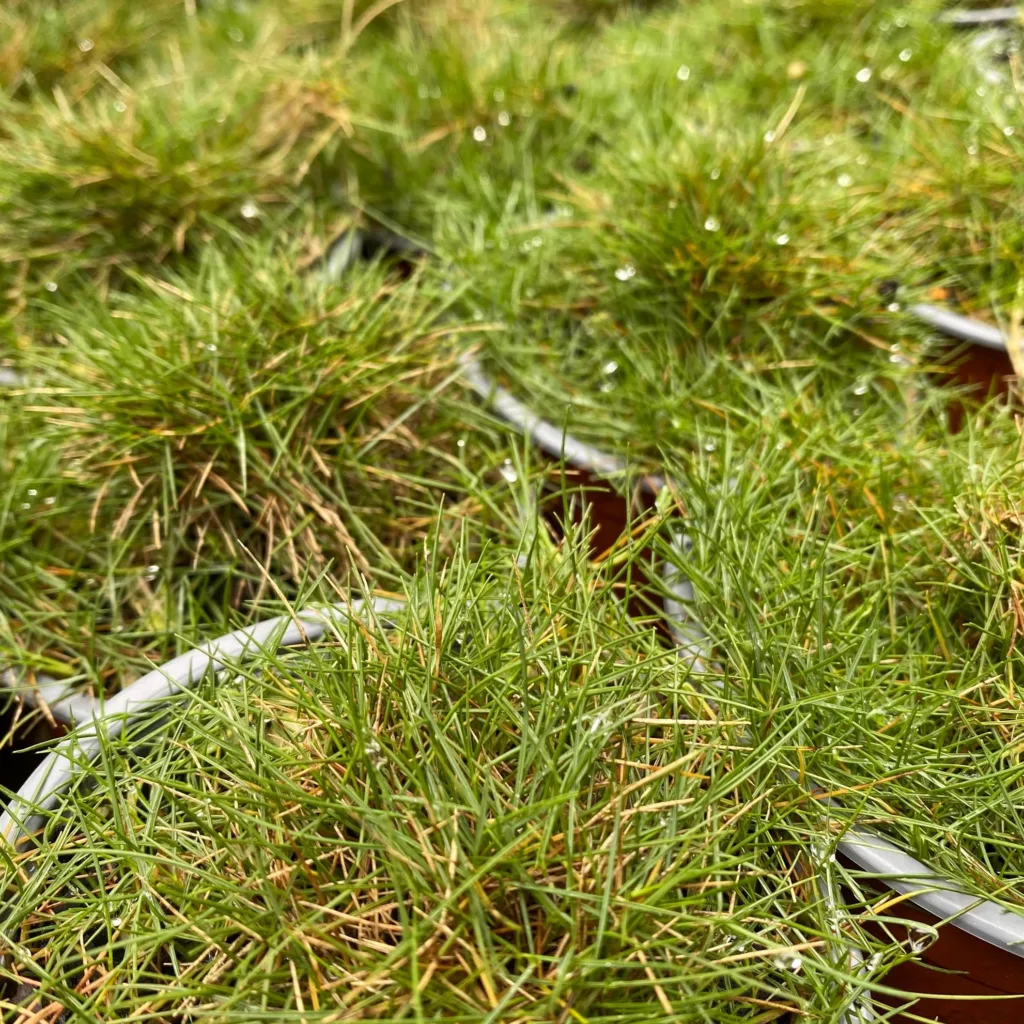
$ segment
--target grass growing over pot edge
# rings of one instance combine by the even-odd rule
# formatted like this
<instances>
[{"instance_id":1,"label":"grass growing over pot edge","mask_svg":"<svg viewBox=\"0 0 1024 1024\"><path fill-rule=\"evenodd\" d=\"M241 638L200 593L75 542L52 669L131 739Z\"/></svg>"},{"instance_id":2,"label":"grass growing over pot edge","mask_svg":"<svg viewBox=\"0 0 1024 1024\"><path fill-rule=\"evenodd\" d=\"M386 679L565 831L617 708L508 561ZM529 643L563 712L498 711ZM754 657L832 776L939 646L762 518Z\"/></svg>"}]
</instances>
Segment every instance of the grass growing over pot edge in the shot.
<instances>
[{"instance_id":1,"label":"grass growing over pot edge","mask_svg":"<svg viewBox=\"0 0 1024 1024\"><path fill-rule=\"evenodd\" d=\"M775 944L688 981L680 946L626 962L595 959L590 923L572 931L558 983L605 1015L669 1011L701 1019L760 1019L764 1000L833 1015L851 992L834 984L834 962L815 946L798 973L772 959L784 937L833 934L811 876L829 873L821 814L784 771L846 792L831 828L857 814L981 892L1019 879L1017 641L1020 624L1016 405L967 401L964 430L951 429L948 353L886 306L935 295L1012 317L1017 299L1020 182L1012 63L998 84L978 70L966 37L932 25L933 4L807 3L704 3L611 10L602 4L399 5L360 34L305 4L289 18L204 5L184 17L156 7L125 33L120 64L93 28L65 32L56 65L26 42L10 72L0 189L6 358L30 379L1 399L4 656L29 670L59 670L96 689L113 688L180 648L262 615L278 596L263 567L288 599L362 583L403 591L424 549L441 564L545 535L533 516L541 466L468 397L454 375L456 353L473 345L511 388L550 418L647 468L667 464L695 546L688 564L726 686L722 709L749 723L749 745L715 742L707 757L738 772L768 818L713 785L693 799L701 814L664 842L681 851L700 830L716 854L682 860L728 928L764 928ZM469 911L436 888L430 912L456 914L474 952L433 969L471 993L459 1012L478 1020L520 998L551 964L516 947L522 933L481 904ZM361 209L428 243L407 281L393 264L355 268L333 287L298 274ZM297 1013L316 969L307 965L297 989L276 960L229 968L269 979L266 1014ZM398 989L414 1012L455 1012L455 993L402 973L430 969L414 960L399 968ZM534 720L476 742L500 763L509 736L525 745L516 798L549 736ZM657 648L607 641L622 661L622 699L648 686L641 667ZM494 839L470 814L413 872L418 893L465 830ZM573 758L588 749L592 711L560 708ZM719 855L735 856L755 880L734 901L722 891ZM602 938L617 912L579 888L571 897ZM615 735L628 786L650 746L630 733ZM606 1005L608 972L639 987L644 1003ZM580 637L616 613L612 604L568 615ZM319 697L340 686L312 660L300 674ZM69 958L52 990L70 1006L79 980ZM518 639L498 629L487 652L510 660ZM309 698L302 743L330 717ZM240 714L237 694L227 691L202 714ZM652 845L641 838L621 870L650 864ZM296 714L293 692L273 695L274 719ZM257 1011L229 1001L208 1008L215 1020ZM501 721L505 697L488 683L484 707ZM410 917L395 945L415 949L420 933ZM840 943L863 943L853 906ZM202 845L202 824L193 814L179 838ZM462 561L466 594L487 587ZM246 847L223 848L252 874ZM516 948L509 967L489 932ZM541 1013L568 1012L545 990ZM97 998L134 1001L131 985ZM583 551L568 544L558 556L579 565ZM657 676L677 672L662 651ZM215 971L229 969L225 937ZM593 756L580 772L599 779Z\"/></svg>"}]
</instances>

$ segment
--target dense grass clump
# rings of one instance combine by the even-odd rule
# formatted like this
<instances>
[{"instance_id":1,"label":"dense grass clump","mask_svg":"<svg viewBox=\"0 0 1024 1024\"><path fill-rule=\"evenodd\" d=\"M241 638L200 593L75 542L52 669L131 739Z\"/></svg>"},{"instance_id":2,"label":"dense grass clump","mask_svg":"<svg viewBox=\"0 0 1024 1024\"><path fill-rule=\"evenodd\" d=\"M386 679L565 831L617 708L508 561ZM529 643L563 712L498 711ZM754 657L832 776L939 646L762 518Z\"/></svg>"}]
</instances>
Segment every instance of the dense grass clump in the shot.
<instances>
[{"instance_id":1,"label":"dense grass clump","mask_svg":"<svg viewBox=\"0 0 1024 1024\"><path fill-rule=\"evenodd\" d=\"M839 1006L851 991L834 977L851 937L828 930L824 903L799 870L799 813L766 823L763 809L787 791L762 770L790 741L791 727L780 728L772 744L750 747L743 738L744 721L717 719L694 692L679 661L599 594L606 579L592 573L577 540L559 554L542 544L523 570L463 563L417 579L408 614L364 627L341 618L329 643L259 660L171 704L152 743L154 720L105 747L99 771L86 771L32 859L37 869L10 906L7 920L24 937L8 974L82 1014L176 1018L189 1008L218 1020L329 1019L340 1013L394 1017L410 1004L423 1019L484 1020L499 1014L551 1020L570 1007L582 1016L645 1020L675 1011L736 1021L764 1002L793 1010ZM96 799L107 773L123 780L112 802ZM31 955L46 948L45 975Z\"/></svg>"}]
</instances>

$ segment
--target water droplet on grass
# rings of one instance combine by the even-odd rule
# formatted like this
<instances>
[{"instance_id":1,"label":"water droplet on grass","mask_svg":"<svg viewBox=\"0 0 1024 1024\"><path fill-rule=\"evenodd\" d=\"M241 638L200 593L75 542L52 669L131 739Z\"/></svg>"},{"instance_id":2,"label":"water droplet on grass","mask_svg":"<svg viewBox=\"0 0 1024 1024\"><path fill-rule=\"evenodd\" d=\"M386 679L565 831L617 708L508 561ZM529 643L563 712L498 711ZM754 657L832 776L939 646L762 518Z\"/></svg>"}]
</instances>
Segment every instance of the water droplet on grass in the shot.
<instances>
[{"instance_id":1,"label":"water droplet on grass","mask_svg":"<svg viewBox=\"0 0 1024 1024\"><path fill-rule=\"evenodd\" d=\"M95 48L92 39L84 38L79 41L78 46L81 52L86 53L91 51Z\"/></svg>"},{"instance_id":2,"label":"water droplet on grass","mask_svg":"<svg viewBox=\"0 0 1024 1024\"><path fill-rule=\"evenodd\" d=\"M776 134L774 130L767 130L764 135L764 141L767 143L771 143L775 141Z\"/></svg>"},{"instance_id":3,"label":"water droplet on grass","mask_svg":"<svg viewBox=\"0 0 1024 1024\"><path fill-rule=\"evenodd\" d=\"M607 375L613 374L619 369L617 362L613 360L611 360L602 367L602 372Z\"/></svg>"},{"instance_id":4,"label":"water droplet on grass","mask_svg":"<svg viewBox=\"0 0 1024 1024\"><path fill-rule=\"evenodd\" d=\"M27 502L23 502L19 507L23 510L29 510L31 509L31 505Z\"/></svg>"},{"instance_id":5,"label":"water droplet on grass","mask_svg":"<svg viewBox=\"0 0 1024 1024\"><path fill-rule=\"evenodd\" d=\"M31 488L27 490L28 497L34 497L38 495L38 490L34 488Z\"/></svg>"},{"instance_id":6,"label":"water droplet on grass","mask_svg":"<svg viewBox=\"0 0 1024 1024\"><path fill-rule=\"evenodd\" d=\"M114 110L119 113L125 112L127 108L125 103L120 100L115 100L112 105Z\"/></svg>"},{"instance_id":7,"label":"water droplet on grass","mask_svg":"<svg viewBox=\"0 0 1024 1024\"><path fill-rule=\"evenodd\" d=\"M843 188L847 188L851 186L853 182L852 176L847 173L843 173L838 176L837 181L838 185Z\"/></svg>"},{"instance_id":8,"label":"water droplet on grass","mask_svg":"<svg viewBox=\"0 0 1024 1024\"><path fill-rule=\"evenodd\" d=\"M500 103L504 101L505 97L505 93L504 88L498 87L493 90L493 93L492 93L494 101Z\"/></svg>"},{"instance_id":9,"label":"water droplet on grass","mask_svg":"<svg viewBox=\"0 0 1024 1024\"><path fill-rule=\"evenodd\" d=\"M1004 136L1009 137L1014 135L1014 128L1011 126L1007 126L1003 128L1003 132Z\"/></svg>"},{"instance_id":10,"label":"water droplet on grass","mask_svg":"<svg viewBox=\"0 0 1024 1024\"><path fill-rule=\"evenodd\" d=\"M909 61L913 55L911 49L903 49L899 54L899 60L905 63Z\"/></svg>"},{"instance_id":11,"label":"water droplet on grass","mask_svg":"<svg viewBox=\"0 0 1024 1024\"><path fill-rule=\"evenodd\" d=\"M511 121L511 117L508 111L503 110L497 115L498 124L503 127L509 126Z\"/></svg>"},{"instance_id":12,"label":"water droplet on grass","mask_svg":"<svg viewBox=\"0 0 1024 1024\"><path fill-rule=\"evenodd\" d=\"M715 441L711 440L705 442L703 447L706 452L710 453L715 451L717 446Z\"/></svg>"},{"instance_id":13,"label":"water droplet on grass","mask_svg":"<svg viewBox=\"0 0 1024 1024\"><path fill-rule=\"evenodd\" d=\"M785 233L780 233L775 239L776 243L780 246L784 246L788 244L790 239L789 235Z\"/></svg>"},{"instance_id":14,"label":"water droplet on grass","mask_svg":"<svg viewBox=\"0 0 1024 1024\"><path fill-rule=\"evenodd\" d=\"M479 143L486 141L487 135L486 129L482 126L479 125L474 127L472 135L474 140Z\"/></svg>"},{"instance_id":15,"label":"water droplet on grass","mask_svg":"<svg viewBox=\"0 0 1024 1024\"><path fill-rule=\"evenodd\" d=\"M867 384L862 381L853 387L853 393L858 396L862 396L868 392L869 388Z\"/></svg>"},{"instance_id":16,"label":"water droplet on grass","mask_svg":"<svg viewBox=\"0 0 1024 1024\"><path fill-rule=\"evenodd\" d=\"M889 303L887 307L888 311L895 313L900 311L901 307L899 302L893 302Z\"/></svg>"},{"instance_id":17,"label":"water droplet on grass","mask_svg":"<svg viewBox=\"0 0 1024 1024\"><path fill-rule=\"evenodd\" d=\"M978 154L978 146L975 144L969 144L967 147L968 154L973 156Z\"/></svg>"},{"instance_id":18,"label":"water droplet on grass","mask_svg":"<svg viewBox=\"0 0 1024 1024\"><path fill-rule=\"evenodd\" d=\"M251 200L246 200L240 208L241 216L246 219L255 219L260 213L259 208L255 202Z\"/></svg>"},{"instance_id":19,"label":"water droplet on grass","mask_svg":"<svg viewBox=\"0 0 1024 1024\"><path fill-rule=\"evenodd\" d=\"M677 69L676 76L679 81L688 81L691 75L691 70L687 65L683 64Z\"/></svg>"},{"instance_id":20,"label":"water droplet on grass","mask_svg":"<svg viewBox=\"0 0 1024 1024\"><path fill-rule=\"evenodd\" d=\"M231 40L237 43L241 43L244 39L244 33L237 27L233 27L229 30L228 34Z\"/></svg>"},{"instance_id":21,"label":"water droplet on grass","mask_svg":"<svg viewBox=\"0 0 1024 1024\"><path fill-rule=\"evenodd\" d=\"M715 216L709 216L704 223L704 229L709 232L716 232L720 229L721 225L720 221Z\"/></svg>"},{"instance_id":22,"label":"water droplet on grass","mask_svg":"<svg viewBox=\"0 0 1024 1024\"><path fill-rule=\"evenodd\" d=\"M856 74L856 80L860 83L867 83L872 78L872 70L868 67L863 67Z\"/></svg>"},{"instance_id":23,"label":"water droplet on grass","mask_svg":"<svg viewBox=\"0 0 1024 1024\"><path fill-rule=\"evenodd\" d=\"M721 175L721 169L715 168L710 172L710 176L711 180L718 180Z\"/></svg>"},{"instance_id":24,"label":"water droplet on grass","mask_svg":"<svg viewBox=\"0 0 1024 1024\"><path fill-rule=\"evenodd\" d=\"M56 501L56 497L51 495L52 496L47 496L44 500L44 504L50 506L54 505Z\"/></svg>"},{"instance_id":25,"label":"water droplet on grass","mask_svg":"<svg viewBox=\"0 0 1024 1024\"><path fill-rule=\"evenodd\" d=\"M48 292L52 293L58 291L58 286L56 282L50 281L45 283L45 288Z\"/></svg>"},{"instance_id":26,"label":"water droplet on grass","mask_svg":"<svg viewBox=\"0 0 1024 1024\"><path fill-rule=\"evenodd\" d=\"M627 264L615 270L615 277L620 281L628 281L636 275L636 268L631 264Z\"/></svg>"},{"instance_id":27,"label":"water droplet on grass","mask_svg":"<svg viewBox=\"0 0 1024 1024\"><path fill-rule=\"evenodd\" d=\"M801 972L803 963L802 957L796 954L781 954L774 959L775 964L781 969L795 974Z\"/></svg>"},{"instance_id":28,"label":"water droplet on grass","mask_svg":"<svg viewBox=\"0 0 1024 1024\"><path fill-rule=\"evenodd\" d=\"M510 483L514 483L518 480L518 476L517 472L511 463L511 459L506 459L500 470L501 474L506 481Z\"/></svg>"},{"instance_id":29,"label":"water droplet on grass","mask_svg":"<svg viewBox=\"0 0 1024 1024\"><path fill-rule=\"evenodd\" d=\"M463 437L457 440L457 445L460 449L464 449L466 446L466 441Z\"/></svg>"}]
</instances>

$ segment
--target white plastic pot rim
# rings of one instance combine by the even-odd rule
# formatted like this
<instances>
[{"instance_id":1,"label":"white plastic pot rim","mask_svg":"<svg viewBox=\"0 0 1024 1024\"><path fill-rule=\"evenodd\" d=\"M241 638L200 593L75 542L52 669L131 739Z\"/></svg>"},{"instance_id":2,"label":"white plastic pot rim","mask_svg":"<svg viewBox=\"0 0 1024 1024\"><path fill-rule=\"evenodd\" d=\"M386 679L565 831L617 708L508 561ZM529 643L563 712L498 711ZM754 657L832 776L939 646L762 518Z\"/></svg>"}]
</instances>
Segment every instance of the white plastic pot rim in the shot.
<instances>
[{"instance_id":1,"label":"white plastic pot rim","mask_svg":"<svg viewBox=\"0 0 1024 1024\"><path fill-rule=\"evenodd\" d=\"M875 832L852 829L838 842L838 850L867 872L880 879L941 922L948 921L960 929L987 943L1005 950L1019 957L1024 957L1024 917L984 898L970 895L950 880L941 876Z\"/></svg>"},{"instance_id":2,"label":"white plastic pot rim","mask_svg":"<svg viewBox=\"0 0 1024 1024\"><path fill-rule=\"evenodd\" d=\"M994 350L1007 352L1007 340L998 327L928 304L917 304L909 307L909 312L917 319L952 337Z\"/></svg>"},{"instance_id":3,"label":"white plastic pot rim","mask_svg":"<svg viewBox=\"0 0 1024 1024\"><path fill-rule=\"evenodd\" d=\"M625 472L627 465L624 460L604 453L595 447L577 439L538 416L506 390L493 383L483 370L480 361L470 354L464 354L460 360L463 377L478 396L491 405L502 419L519 430L539 448L553 458L564 460L567 464L603 476L613 476ZM647 477L643 482L645 489L657 493L665 483L661 476Z\"/></svg>"},{"instance_id":4,"label":"white plastic pot rim","mask_svg":"<svg viewBox=\"0 0 1024 1024\"><path fill-rule=\"evenodd\" d=\"M940 22L960 27L970 27L1002 23L1007 23L1024 20L1024 8L1017 6L1005 6L983 9L955 9L941 13L937 18Z\"/></svg>"}]
</instances>

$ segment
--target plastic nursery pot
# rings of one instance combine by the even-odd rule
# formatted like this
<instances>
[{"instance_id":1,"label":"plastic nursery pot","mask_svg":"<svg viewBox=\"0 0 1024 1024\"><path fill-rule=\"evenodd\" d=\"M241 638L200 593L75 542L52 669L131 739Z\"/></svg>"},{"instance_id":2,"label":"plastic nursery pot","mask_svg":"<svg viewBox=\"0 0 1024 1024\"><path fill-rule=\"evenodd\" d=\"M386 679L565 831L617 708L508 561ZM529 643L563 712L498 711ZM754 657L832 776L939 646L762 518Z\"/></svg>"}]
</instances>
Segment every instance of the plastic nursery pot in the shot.
<instances>
[{"instance_id":1,"label":"plastic nursery pot","mask_svg":"<svg viewBox=\"0 0 1024 1024\"><path fill-rule=\"evenodd\" d=\"M338 617L349 617L366 609L383 615L404 607L404 602L378 598L368 602L359 599L321 611L311 611L293 617L281 616L233 632L177 657L143 676L103 703L91 704L91 717L44 759L24 782L0 818L0 842L15 848L41 824L41 815L55 807L61 793L74 779L82 759L93 760L101 750L101 736L116 737L131 723L179 691L192 687L209 672L222 670L229 662L251 658L267 649L290 647L318 640Z\"/></svg>"},{"instance_id":2,"label":"plastic nursery pot","mask_svg":"<svg viewBox=\"0 0 1024 1024\"><path fill-rule=\"evenodd\" d=\"M928 304L918 304L909 308L912 318L931 327L942 335L967 344L967 349L952 367L952 381L980 396L1006 394L1014 374L1013 366L1008 354L1006 338L996 326L957 314L943 308ZM957 400L950 405L951 424L955 432L960 429L965 413L963 405Z\"/></svg>"},{"instance_id":3,"label":"plastic nursery pot","mask_svg":"<svg viewBox=\"0 0 1024 1024\"><path fill-rule=\"evenodd\" d=\"M58 744L24 780L0 818L0 850L7 865L7 881L17 889L32 885L37 870L34 833L56 826L56 843L64 842L59 833L75 818L52 814L65 790L75 784L89 764L99 759L105 739L119 736L130 724L152 713L177 693L190 688L214 672L217 686L232 686L236 678L222 670L290 648L306 649L325 637L338 642L354 619L387 621L388 614L405 607L405 601L371 597L273 619L225 635L156 668L102 703L79 697L80 710L88 707L92 714ZM104 911L108 898L119 895L117 875L109 877L102 871L95 877L98 888L90 926L80 935L82 959L71 967L56 965L53 970L66 972L71 984L59 1001L40 1006L35 994L37 983L12 967L0 941L0 966L8 967L5 980L0 982L0 1001L14 1016L2 1019L55 1024L85 1017L73 1016L75 998L90 994L91 973L107 954L119 959L117 941L122 919ZM150 720L143 736L131 740L142 751L162 749L162 717ZM83 878L79 902L75 905L77 885L61 888L60 902L67 898L85 914L89 881ZM156 872L168 869L163 857L172 855L173 842L161 843L155 860L145 862ZM88 816L78 829L70 829L72 847L92 834ZM21 940L28 941L33 918L31 913L18 933ZM51 869L59 871L60 857L39 873L39 879L52 878ZM166 980L172 983L181 964L175 959ZM144 865L138 878L155 878ZM101 810L99 831L104 832L106 819ZM116 798L106 802L116 816ZM96 918L97 912L107 917L106 926ZM285 731L290 724L287 720L276 725ZM253 712L259 717L267 713L261 708ZM39 911L45 918L46 900ZM102 805L92 804L89 815ZM153 782L144 787L152 794ZM152 990L158 996L159 981Z\"/></svg>"},{"instance_id":4,"label":"plastic nursery pot","mask_svg":"<svg viewBox=\"0 0 1024 1024\"><path fill-rule=\"evenodd\" d=\"M915 904L912 895L887 912L937 928L939 937L913 961L907 961L890 970L882 980L886 986L922 996L916 1000L876 993L877 1012L891 1013L890 1007L906 1010L886 1019L902 1022L936 1021L942 1024L1017 1024L1024 1016L1024 1002L1011 996L1024 996L1024 946L1007 948L1005 932L983 920L970 920L970 912L958 921L943 923L943 919ZM862 856L857 847L841 847L838 859L849 870L865 869L873 874L879 869L873 858ZM866 930L883 940L904 943L911 938L906 927L866 923ZM858 878L863 888L886 902L896 897L883 878ZM895 882L905 893L909 886ZM1021 938L1024 942L1024 919L1021 926ZM972 932L964 929L969 923L974 925Z\"/></svg>"},{"instance_id":5,"label":"plastic nursery pot","mask_svg":"<svg viewBox=\"0 0 1024 1024\"><path fill-rule=\"evenodd\" d=\"M908 961L886 976L887 985L916 993L935 993L915 1005L914 1013L951 1024L982 1019L976 1005L948 997L1024 994L1024 917L968 894L883 838L869 831L852 828L838 844L838 856L907 898L902 905L906 917L934 924L949 921L939 929L940 938L918 962ZM628 499L617 495L602 479L625 468L621 462L569 436L539 418L507 392L490 381L476 360L466 359L462 365L467 381L507 422L533 440L540 450L573 466L587 485L582 494L596 496L594 511L611 542L620 537L627 522ZM696 675L708 662L707 638L698 622L686 619L688 602L693 600L692 588L679 572L665 576L677 598L666 602L666 616L681 656L693 652ZM914 307L914 315L948 333L984 346L993 356L1005 358L1005 341L996 329L929 307ZM1012 1000L985 1004L984 1021L1024 1020L1024 1005ZM649 497L665 481L648 477L642 488Z\"/></svg>"}]
</instances>

